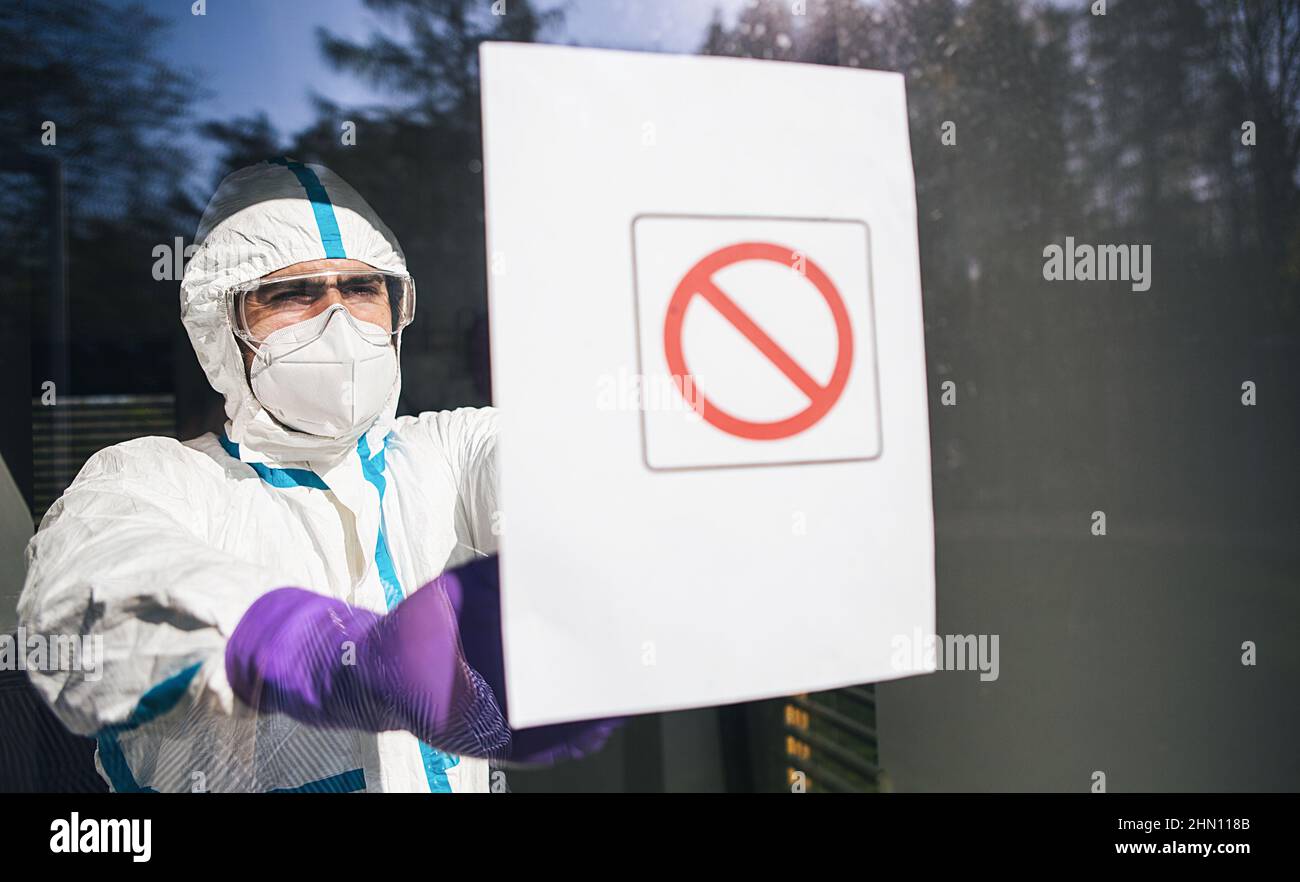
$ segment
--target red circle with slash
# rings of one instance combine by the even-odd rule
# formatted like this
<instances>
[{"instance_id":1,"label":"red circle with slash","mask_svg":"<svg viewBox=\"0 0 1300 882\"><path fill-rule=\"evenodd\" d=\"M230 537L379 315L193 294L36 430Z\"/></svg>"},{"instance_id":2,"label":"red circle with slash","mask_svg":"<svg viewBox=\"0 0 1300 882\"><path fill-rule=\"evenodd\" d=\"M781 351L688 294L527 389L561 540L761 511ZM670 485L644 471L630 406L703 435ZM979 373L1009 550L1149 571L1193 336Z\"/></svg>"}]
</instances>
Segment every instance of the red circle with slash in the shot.
<instances>
[{"instance_id":1,"label":"red circle with slash","mask_svg":"<svg viewBox=\"0 0 1300 882\"><path fill-rule=\"evenodd\" d=\"M837 357L830 381L823 387L752 320L713 280L715 273L734 264L754 260L773 261L793 271L791 257L798 251L769 242L742 242L716 250L697 262L680 281L668 305L664 331L665 353L670 372L679 391L707 422L731 435L754 440L776 440L791 437L813 426L833 407L845 387L852 364L853 342L850 320L841 296L825 272L813 261L805 257L803 275L826 301L834 320L838 344ZM791 417L771 422L758 422L737 418L701 393L686 364L682 342L683 323L687 308L696 296L704 298L809 398L809 405ZM687 392L688 377L695 394Z\"/></svg>"}]
</instances>

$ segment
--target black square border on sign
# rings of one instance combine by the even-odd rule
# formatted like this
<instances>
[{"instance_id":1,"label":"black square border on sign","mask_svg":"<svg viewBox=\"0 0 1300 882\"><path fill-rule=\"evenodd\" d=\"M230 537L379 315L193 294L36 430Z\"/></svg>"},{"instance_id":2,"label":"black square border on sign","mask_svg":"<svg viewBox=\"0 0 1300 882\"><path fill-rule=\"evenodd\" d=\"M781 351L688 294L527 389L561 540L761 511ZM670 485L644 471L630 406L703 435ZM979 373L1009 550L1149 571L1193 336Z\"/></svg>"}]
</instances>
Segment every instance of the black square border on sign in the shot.
<instances>
[{"instance_id":1,"label":"black square border on sign","mask_svg":"<svg viewBox=\"0 0 1300 882\"><path fill-rule=\"evenodd\" d=\"M870 225L864 220L853 218L805 217L746 215L681 214L657 212L647 212L634 215L629 226L631 242L634 340L636 349L638 375L644 392L645 371L641 343L640 299L637 266L636 224L643 219L772 221L785 222L844 223L861 225L866 241L868 304L872 333L873 374L875 385L875 401L877 413L877 453L873 456L757 463L718 464L712 465L655 467L650 464L648 456L648 440L644 403L638 408L643 466L651 472L674 472L775 467L873 461L883 456L883 415L880 391L881 382L879 362L877 324L874 303L874 280L872 258L872 241Z\"/></svg>"}]
</instances>

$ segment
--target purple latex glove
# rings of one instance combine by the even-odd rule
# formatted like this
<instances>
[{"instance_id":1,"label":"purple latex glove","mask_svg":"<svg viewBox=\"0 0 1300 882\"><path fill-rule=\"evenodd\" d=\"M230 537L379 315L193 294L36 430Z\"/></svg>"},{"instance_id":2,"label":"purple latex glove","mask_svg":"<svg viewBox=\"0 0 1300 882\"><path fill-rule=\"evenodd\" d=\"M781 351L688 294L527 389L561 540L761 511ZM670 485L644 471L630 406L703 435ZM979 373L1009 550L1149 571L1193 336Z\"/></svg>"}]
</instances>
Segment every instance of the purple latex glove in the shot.
<instances>
[{"instance_id":1,"label":"purple latex glove","mask_svg":"<svg viewBox=\"0 0 1300 882\"><path fill-rule=\"evenodd\" d=\"M500 617L499 571L497 558L494 554L445 573L436 581L443 584L459 621L461 639L467 663L484 677L499 700L503 713L508 712ZM511 747L502 757L518 763L549 763L582 757L600 749L612 734L626 722L626 718L607 718L512 730Z\"/></svg>"},{"instance_id":2,"label":"purple latex glove","mask_svg":"<svg viewBox=\"0 0 1300 882\"><path fill-rule=\"evenodd\" d=\"M403 728L433 746L453 753L479 757L501 757L509 742L509 730L487 682L465 662L460 648L455 612L440 581L434 580L382 616L303 589L282 587L261 597L248 609L228 642L225 656L227 676L235 695L259 710L284 713L298 721L325 728L353 728L375 732Z\"/></svg>"}]
</instances>

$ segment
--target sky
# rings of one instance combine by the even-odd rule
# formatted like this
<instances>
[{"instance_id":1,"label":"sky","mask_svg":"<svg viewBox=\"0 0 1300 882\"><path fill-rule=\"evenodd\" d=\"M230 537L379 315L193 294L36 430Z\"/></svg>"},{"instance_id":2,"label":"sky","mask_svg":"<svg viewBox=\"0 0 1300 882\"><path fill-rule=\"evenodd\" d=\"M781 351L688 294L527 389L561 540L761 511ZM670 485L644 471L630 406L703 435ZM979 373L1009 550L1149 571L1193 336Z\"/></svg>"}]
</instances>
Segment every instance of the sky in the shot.
<instances>
[{"instance_id":1,"label":"sky","mask_svg":"<svg viewBox=\"0 0 1300 882\"><path fill-rule=\"evenodd\" d=\"M344 105L374 97L355 76L336 74L324 61L317 47L315 28L322 25L336 32L369 33L375 18L356 0L207 0L205 16L191 15L191 0L151 0L146 5L150 12L168 23L166 35L157 50L173 67L195 73L205 93L194 103L200 118L227 119L266 110L282 131L294 131L310 123L313 117L308 97L312 91L331 96Z\"/></svg>"},{"instance_id":2,"label":"sky","mask_svg":"<svg viewBox=\"0 0 1300 882\"><path fill-rule=\"evenodd\" d=\"M194 74L203 90L194 103L195 121L232 119L265 111L282 135L297 131L314 121L310 94L323 94L342 106L383 102L386 98L353 75L336 73L320 56L315 29L323 26L335 33L362 40L373 31L393 28L391 20L374 14L359 0L207 0L205 16L192 15L192 0L146 0L144 7L168 25L158 53L174 67ZM730 21L746 0L537 0L538 9L565 8L565 24L546 35L546 41L601 47L688 52L696 51L716 8ZM195 181L208 181L210 169L195 169ZM212 150L197 142L199 152L213 162Z\"/></svg>"}]
</instances>

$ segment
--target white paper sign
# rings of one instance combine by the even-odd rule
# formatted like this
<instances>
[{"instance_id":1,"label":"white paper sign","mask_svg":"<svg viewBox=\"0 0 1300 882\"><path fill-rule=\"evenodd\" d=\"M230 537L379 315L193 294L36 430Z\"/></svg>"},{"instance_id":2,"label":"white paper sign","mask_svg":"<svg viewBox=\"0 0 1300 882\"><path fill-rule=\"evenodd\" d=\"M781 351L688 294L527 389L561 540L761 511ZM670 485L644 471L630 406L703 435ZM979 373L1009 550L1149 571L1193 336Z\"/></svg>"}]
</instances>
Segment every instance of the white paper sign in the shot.
<instances>
[{"instance_id":1,"label":"white paper sign","mask_svg":"<svg viewBox=\"0 0 1300 882\"><path fill-rule=\"evenodd\" d=\"M514 727L752 700L933 671L933 661L912 644L934 631L933 543L926 380L914 193L903 79L895 74L804 65L498 43L481 47L494 398L502 413L499 453L503 610L510 719Z\"/></svg>"}]
</instances>

